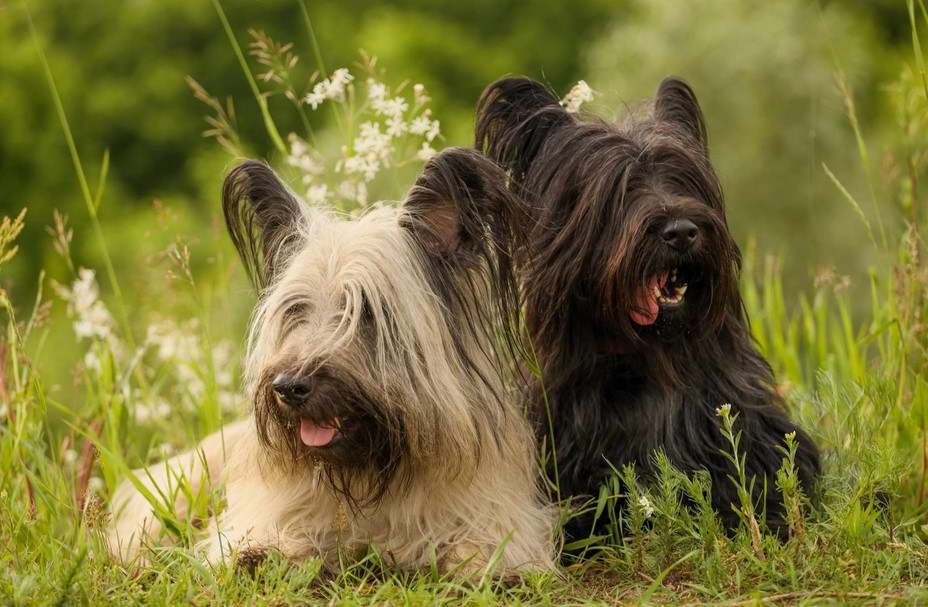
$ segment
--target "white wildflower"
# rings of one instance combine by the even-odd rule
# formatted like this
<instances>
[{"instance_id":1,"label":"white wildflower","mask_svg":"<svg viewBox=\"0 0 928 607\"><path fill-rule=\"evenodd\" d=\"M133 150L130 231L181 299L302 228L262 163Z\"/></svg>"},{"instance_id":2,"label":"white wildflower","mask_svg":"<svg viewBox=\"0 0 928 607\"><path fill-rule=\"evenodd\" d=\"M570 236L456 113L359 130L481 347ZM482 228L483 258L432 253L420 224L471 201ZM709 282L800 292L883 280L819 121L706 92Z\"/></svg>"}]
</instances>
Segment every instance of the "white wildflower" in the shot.
<instances>
[{"instance_id":1,"label":"white wildflower","mask_svg":"<svg viewBox=\"0 0 928 607\"><path fill-rule=\"evenodd\" d=\"M287 159L288 164L292 166L298 166L298 162L309 150L309 145L297 135L291 132L288 136L288 139L290 143L290 154Z\"/></svg>"},{"instance_id":2,"label":"white wildflower","mask_svg":"<svg viewBox=\"0 0 928 607\"><path fill-rule=\"evenodd\" d=\"M99 477L93 476L88 479L88 491L94 493L98 493L102 491L105 486L104 481Z\"/></svg>"},{"instance_id":3,"label":"white wildflower","mask_svg":"<svg viewBox=\"0 0 928 607\"><path fill-rule=\"evenodd\" d=\"M329 77L315 84L311 93L307 94L304 98L304 102L310 105L314 111L322 103L326 100L340 100L344 99L345 89L348 83L352 81L353 77L347 68L339 68Z\"/></svg>"},{"instance_id":4,"label":"white wildflower","mask_svg":"<svg viewBox=\"0 0 928 607\"><path fill-rule=\"evenodd\" d=\"M387 125L386 134L392 137L400 137L409 130L409 125L399 117L391 117L386 122Z\"/></svg>"},{"instance_id":5,"label":"white wildflower","mask_svg":"<svg viewBox=\"0 0 928 607\"><path fill-rule=\"evenodd\" d=\"M422 114L413 119L409 126L409 133L416 135L424 135L431 129L430 111L427 110Z\"/></svg>"},{"instance_id":6,"label":"white wildflower","mask_svg":"<svg viewBox=\"0 0 928 607\"><path fill-rule=\"evenodd\" d=\"M352 156L345 159L343 165L345 173L350 174L362 174L365 181L371 181L380 169L380 163L373 154L364 156Z\"/></svg>"},{"instance_id":7,"label":"white wildflower","mask_svg":"<svg viewBox=\"0 0 928 607\"><path fill-rule=\"evenodd\" d=\"M580 80L568 93L561 101L560 103L568 113L577 113L583 104L592 100L594 95L592 90L585 81Z\"/></svg>"},{"instance_id":8,"label":"white wildflower","mask_svg":"<svg viewBox=\"0 0 928 607\"><path fill-rule=\"evenodd\" d=\"M389 166L390 157L393 151L390 134L381 132L381 123L368 121L360 124L360 134L354 139L353 146L354 155L347 156L337 164L336 170L349 174L362 174L365 181L371 181L382 167Z\"/></svg>"},{"instance_id":9,"label":"white wildflower","mask_svg":"<svg viewBox=\"0 0 928 607\"><path fill-rule=\"evenodd\" d=\"M304 102L309 105L314 111L326 98L323 85L320 83L314 87L314 92L307 94L304 98Z\"/></svg>"},{"instance_id":10,"label":"white wildflower","mask_svg":"<svg viewBox=\"0 0 928 607\"><path fill-rule=\"evenodd\" d=\"M172 411L171 405L163 399L158 399L152 403L139 402L134 406L135 421L143 423L156 419L163 419L169 416Z\"/></svg>"},{"instance_id":11,"label":"white wildflower","mask_svg":"<svg viewBox=\"0 0 928 607\"><path fill-rule=\"evenodd\" d=\"M414 106L417 108L422 106L430 102L431 98L426 94L424 85L420 83L416 83L413 88L414 94Z\"/></svg>"},{"instance_id":12,"label":"white wildflower","mask_svg":"<svg viewBox=\"0 0 928 607\"><path fill-rule=\"evenodd\" d=\"M424 161L428 161L430 159L436 154L436 150L430 146L428 142L423 142L422 147L418 150L417 154L417 158Z\"/></svg>"},{"instance_id":13,"label":"white wildflower","mask_svg":"<svg viewBox=\"0 0 928 607\"><path fill-rule=\"evenodd\" d=\"M67 313L74 320L73 328L78 338L92 338L109 339L112 335L113 319L105 305L100 299L94 271L86 268L79 268L78 277L73 283L70 290L54 282L55 288L60 296L68 302Z\"/></svg>"},{"instance_id":14,"label":"white wildflower","mask_svg":"<svg viewBox=\"0 0 928 607\"><path fill-rule=\"evenodd\" d=\"M102 363L96 351L92 348L86 352L83 361L85 368L98 372L102 370Z\"/></svg>"},{"instance_id":15,"label":"white wildflower","mask_svg":"<svg viewBox=\"0 0 928 607\"><path fill-rule=\"evenodd\" d=\"M653 515L654 511L653 505L650 501L647 496L643 495L638 499L638 504L641 508L645 517L645 518L649 518Z\"/></svg>"},{"instance_id":16,"label":"white wildflower","mask_svg":"<svg viewBox=\"0 0 928 607\"><path fill-rule=\"evenodd\" d=\"M355 191L355 201L362 206L367 204L368 200L367 185L362 181L357 183Z\"/></svg>"},{"instance_id":17,"label":"white wildflower","mask_svg":"<svg viewBox=\"0 0 928 607\"><path fill-rule=\"evenodd\" d=\"M391 99L378 100L372 103L372 106L378 114L396 118L400 118L408 109L408 104L404 97L398 96Z\"/></svg>"},{"instance_id":18,"label":"white wildflower","mask_svg":"<svg viewBox=\"0 0 928 607\"><path fill-rule=\"evenodd\" d=\"M329 86L329 96L339 96L344 95L345 89L348 83L354 79L347 68L339 68L331 75Z\"/></svg>"},{"instance_id":19,"label":"white wildflower","mask_svg":"<svg viewBox=\"0 0 928 607\"><path fill-rule=\"evenodd\" d=\"M147 330L146 342L157 347L159 358L166 361L170 360L187 361L198 360L201 355L200 341L198 336L199 323L197 319L191 319L181 326L170 320L152 323Z\"/></svg>"},{"instance_id":20,"label":"white wildflower","mask_svg":"<svg viewBox=\"0 0 928 607\"><path fill-rule=\"evenodd\" d=\"M440 133L440 121L430 119L431 111L427 109L419 116L412 120L409 126L409 132L414 135L425 136L428 142L433 141Z\"/></svg>"},{"instance_id":21,"label":"white wildflower","mask_svg":"<svg viewBox=\"0 0 928 607\"><path fill-rule=\"evenodd\" d=\"M298 169L302 172L301 180L307 185L312 182L314 176L321 174L324 170L323 164L317 153L302 139L294 133L291 133L287 136L290 143L290 153L286 159L287 164Z\"/></svg>"},{"instance_id":22,"label":"white wildflower","mask_svg":"<svg viewBox=\"0 0 928 607\"><path fill-rule=\"evenodd\" d=\"M365 181L359 181L347 180L338 185L337 192L338 196L344 200L357 202L361 206L367 205L367 191Z\"/></svg>"},{"instance_id":23,"label":"white wildflower","mask_svg":"<svg viewBox=\"0 0 928 607\"><path fill-rule=\"evenodd\" d=\"M143 423L148 421L152 418L153 414L151 407L144 403L138 403L134 408L135 418L137 422L141 422Z\"/></svg>"},{"instance_id":24,"label":"white wildflower","mask_svg":"<svg viewBox=\"0 0 928 607\"><path fill-rule=\"evenodd\" d=\"M368 121L360 125L360 135L354 139L353 148L355 154L362 155L371 154L378 158L387 158L392 151L392 147L390 143L390 136L381 132L381 124Z\"/></svg>"},{"instance_id":25,"label":"white wildflower","mask_svg":"<svg viewBox=\"0 0 928 607\"><path fill-rule=\"evenodd\" d=\"M68 464L72 464L76 462L78 458L78 454L76 450L72 449L67 449L62 455L63 461Z\"/></svg>"},{"instance_id":26,"label":"white wildflower","mask_svg":"<svg viewBox=\"0 0 928 607\"><path fill-rule=\"evenodd\" d=\"M382 102L387 94L387 88L384 84L369 78L368 83L368 98L373 103Z\"/></svg>"},{"instance_id":27,"label":"white wildflower","mask_svg":"<svg viewBox=\"0 0 928 607\"><path fill-rule=\"evenodd\" d=\"M317 184L310 186L306 193L306 199L310 204L321 205L329 198L328 185L324 184Z\"/></svg>"},{"instance_id":28,"label":"white wildflower","mask_svg":"<svg viewBox=\"0 0 928 607\"><path fill-rule=\"evenodd\" d=\"M428 142L433 141L440 133L440 124L438 120L432 120L429 130L426 134L426 138Z\"/></svg>"}]
</instances>

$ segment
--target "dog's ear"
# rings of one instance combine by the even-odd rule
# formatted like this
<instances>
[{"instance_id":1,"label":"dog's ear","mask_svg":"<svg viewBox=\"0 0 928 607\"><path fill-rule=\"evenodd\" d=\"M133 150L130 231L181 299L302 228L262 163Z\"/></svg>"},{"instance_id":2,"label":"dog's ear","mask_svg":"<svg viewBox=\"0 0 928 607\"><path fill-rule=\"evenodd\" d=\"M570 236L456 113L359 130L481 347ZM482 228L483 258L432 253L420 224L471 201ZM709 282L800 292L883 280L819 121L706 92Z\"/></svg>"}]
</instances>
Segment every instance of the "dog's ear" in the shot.
<instances>
[{"instance_id":1,"label":"dog's ear","mask_svg":"<svg viewBox=\"0 0 928 607\"><path fill-rule=\"evenodd\" d=\"M659 120L675 124L705 149L708 149L708 135L702 111L692 88L684 81L675 77L667 77L660 83L655 98L655 115Z\"/></svg>"},{"instance_id":2,"label":"dog's ear","mask_svg":"<svg viewBox=\"0 0 928 607\"><path fill-rule=\"evenodd\" d=\"M523 201L507 187L507 177L502 168L476 150L464 148L448 148L429 161L406 197L401 223L419 245L429 263L429 275L433 285L458 327L469 327L465 334L493 329L500 331L493 335L514 352L521 349L518 319L520 305L513 260L515 253L524 249L524 230L529 216ZM503 324L489 320L490 313ZM473 301L483 302L475 307Z\"/></svg>"},{"instance_id":3,"label":"dog's ear","mask_svg":"<svg viewBox=\"0 0 928 607\"><path fill-rule=\"evenodd\" d=\"M222 196L223 211L228 231L254 286L259 292L273 281L274 276L301 240L299 226L303 219L302 204L266 163L248 159L231 171L224 181Z\"/></svg>"},{"instance_id":4,"label":"dog's ear","mask_svg":"<svg viewBox=\"0 0 928 607\"><path fill-rule=\"evenodd\" d=\"M507 77L490 84L483 92L477 104L475 119L475 147L509 171L516 182L520 182L549 134L562 126L575 123L573 119L560 104L558 100L543 84L525 77Z\"/></svg>"},{"instance_id":5,"label":"dog's ear","mask_svg":"<svg viewBox=\"0 0 928 607\"><path fill-rule=\"evenodd\" d=\"M428 161L413 187L408 192L404 205L403 226L411 231L428 253L450 261L458 261L484 253L486 248L502 247L508 249L515 240L525 206L507 187L507 176L499 166L475 150L457 147L446 149Z\"/></svg>"}]
</instances>

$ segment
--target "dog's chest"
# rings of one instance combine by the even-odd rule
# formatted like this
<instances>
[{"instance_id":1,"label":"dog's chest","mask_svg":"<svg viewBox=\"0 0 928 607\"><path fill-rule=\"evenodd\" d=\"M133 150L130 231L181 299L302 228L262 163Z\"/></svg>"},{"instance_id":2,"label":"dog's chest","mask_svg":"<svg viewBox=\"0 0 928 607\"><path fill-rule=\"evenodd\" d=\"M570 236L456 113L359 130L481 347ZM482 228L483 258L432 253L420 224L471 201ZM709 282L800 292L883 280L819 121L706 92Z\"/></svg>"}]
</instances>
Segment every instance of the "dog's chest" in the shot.
<instances>
[{"instance_id":1,"label":"dog's chest","mask_svg":"<svg viewBox=\"0 0 928 607\"><path fill-rule=\"evenodd\" d=\"M704 392L699 385L683 390L667 391L649 381L639 379L630 381L628 377L620 376L603 384L602 399L598 404L601 413L599 422L602 428L602 455L617 467L634 462L640 469L649 470L655 451L663 451L675 466L687 470L701 467L698 461L694 461L694 456L707 448L705 437L718 433L716 418L706 413L709 409Z\"/></svg>"}]
</instances>

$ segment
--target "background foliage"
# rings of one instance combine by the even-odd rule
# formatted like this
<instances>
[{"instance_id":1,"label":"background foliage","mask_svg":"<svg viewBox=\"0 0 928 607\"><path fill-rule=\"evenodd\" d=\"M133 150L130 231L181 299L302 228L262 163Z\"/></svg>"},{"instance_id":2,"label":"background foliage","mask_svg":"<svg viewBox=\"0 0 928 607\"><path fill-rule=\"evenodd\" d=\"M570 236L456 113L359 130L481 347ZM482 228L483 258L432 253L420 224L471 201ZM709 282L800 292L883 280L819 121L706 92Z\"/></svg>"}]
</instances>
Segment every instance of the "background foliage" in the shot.
<instances>
[{"instance_id":1,"label":"background foliage","mask_svg":"<svg viewBox=\"0 0 928 607\"><path fill-rule=\"evenodd\" d=\"M562 95L581 77L598 93L589 110L617 114L651 94L661 77L673 72L692 81L708 115L712 152L729 197L731 223L746 252L743 292L758 343L777 373L778 387L823 447L826 468L814 509L798 491L787 461L776 483L790 505L790 541L781 543L746 526L728 538L704 505L706 486L664 466L658 483L642 488L626 469L591 508L619 493L630 499L629 532L590 545L591 560L564 569L565 579L532 575L509 587L487 578L473 587L426 574L385 573L374 556L334 580L322 578L312 561L295 568L274 557L252 578L228 568L204 568L188 549L198 532L193 523L174 519L166 547L146 572L124 571L106 558L96 530L104 523L103 500L129 468L185 448L243 410L236 388L241 339L253 299L218 218L218 186L234 157L202 133L216 111L195 98L184 77L192 75L232 118L236 153L268 158L296 185L302 174L273 140L217 15L215 0L138 0L127 4L30 1L38 41L53 72L89 182L89 201L81 194L23 4L0 1L0 301L5 326L0 351L0 597L12 604L129 601L147 604L323 601L356 604L391 602L513 603L722 601L740 605L763 593L767 600L919 601L928 582L928 268L921 233L927 228L922 185L928 160L928 80L905 2L756 2L752 0L518 2L344 2L306 4L322 52L316 53L298 1L282 0L222 4L253 74L267 70L248 50L250 27L295 47L294 89L310 91L312 74L349 65L363 91L359 48L380 59L374 70L395 92L423 82L444 136L433 147L470 142L473 104L485 84L505 73L520 73L544 80ZM332 158L357 130L327 104L309 114L310 130L275 81L258 81L284 141L294 131ZM370 182L370 200L400 198L419 164L413 160ZM204 516L222 503L217 494L196 496L193 510ZM924 38L928 14L917 0L908 4ZM681 494L695 507L680 508ZM25 224L14 220L26 206Z\"/></svg>"},{"instance_id":2,"label":"background foliage","mask_svg":"<svg viewBox=\"0 0 928 607\"><path fill-rule=\"evenodd\" d=\"M733 221L741 241L756 235L764 248L784 254L789 268L804 277L814 264L833 265L843 274L864 271L874 250L858 246L866 238L820 168L823 161L851 185L861 184L854 176L855 145L832 74L839 65L855 95L863 128L878 145L887 114L885 82L900 70L899 46L908 42L904 3L887 0L866 3L726 0L682 3L588 0L532 3L486 0L464 3L405 0L388 4L351 0L335 3L312 3L309 8L328 69L353 64L362 48L388 66L403 66L402 77L427 85L448 144L466 144L470 141L473 105L483 86L503 74L524 74L544 80L562 94L581 77L602 94L594 109L617 109L649 97L660 78L671 72L692 80L708 114L714 154L731 199ZM229 159L202 136L204 107L192 96L183 78L190 74L218 98L234 97L246 152L262 157L272 153L255 104L209 1L145 0L117 5L64 0L31 3L35 18L90 174L97 173L104 150L112 156L104 215L123 254L116 261L120 270L135 270L153 250L137 250L157 221L152 203L159 201L178 217L176 231L192 236L205 233L215 212L217 183ZM28 299L38 269L61 267L43 234L55 207L70 215L78 232L85 228L60 132L19 3L5 2L0 14L0 77L4 92L0 105L0 209L11 212L27 205L31 207L21 254L2 279L18 298ZM299 67L305 79L317 69L297 5L291 0L228 3L228 14L244 47L250 26L304 50ZM297 116L280 112L280 131L298 130ZM79 260L92 264L98 252L79 249ZM873 149L873 172L880 171L880 149ZM273 111L287 103L279 96L271 101Z\"/></svg>"}]
</instances>

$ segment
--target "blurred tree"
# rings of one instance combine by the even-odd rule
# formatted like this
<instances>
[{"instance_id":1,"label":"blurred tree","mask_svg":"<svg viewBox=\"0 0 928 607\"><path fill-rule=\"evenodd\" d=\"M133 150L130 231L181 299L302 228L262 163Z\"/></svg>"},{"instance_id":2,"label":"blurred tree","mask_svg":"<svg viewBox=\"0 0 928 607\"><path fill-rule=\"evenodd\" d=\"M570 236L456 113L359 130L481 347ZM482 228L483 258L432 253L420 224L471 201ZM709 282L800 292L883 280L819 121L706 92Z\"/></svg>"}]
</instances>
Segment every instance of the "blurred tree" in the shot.
<instances>
[{"instance_id":1,"label":"blurred tree","mask_svg":"<svg viewBox=\"0 0 928 607\"><path fill-rule=\"evenodd\" d=\"M115 260L128 275L141 256L142 236L152 220L151 200L161 198L184 216L192 232L202 231L216 208L216 192L227 158L212 141L202 139L206 110L192 95L183 78L191 74L218 98L233 97L245 149L258 156L269 156L273 150L264 132L257 107L210 1L148 0L116 4L63 1L30 3L30 8L62 96L90 180L95 182L104 149L110 149L111 164L102 211L114 249L126 252ZM477 0L469 3L404 0L387 4L358 0L307 4L328 70L356 62L359 48L380 57L391 79L414 79L427 85L446 140L440 144L470 144L473 105L484 85L504 73L526 73L562 89L580 77L582 51L623 4L600 0L580 0L572 3L546 2L528 7L518 1ZM29 205L26 231L21 238L22 252L1 278L19 300L29 296L39 269L57 265L43 228L51 223L52 208L64 209L75 225L78 262L89 265L97 263L93 239L82 237L87 217L21 5L15 3L0 7L0 125L0 181L5 185L0 200L0 214L9 214ZM317 68L298 0L269 0L259 3L229 0L222 3L242 47L248 49L247 28L263 29L279 42L294 41L305 81ZM298 130L298 119L280 96L270 102L281 131ZM320 111L312 120L324 122L330 114ZM253 72L262 70L249 56Z\"/></svg>"},{"instance_id":2,"label":"blurred tree","mask_svg":"<svg viewBox=\"0 0 928 607\"><path fill-rule=\"evenodd\" d=\"M874 249L869 246L865 228L821 167L824 162L869 209L870 198L843 98L833 74L841 68L870 136L878 134L884 101L879 82L897 66L889 50L881 47L865 11L852 12L845 3L832 2L820 7L806 1L748 2L741 0L692 0L683 4L638 0L629 14L589 51L588 82L601 92L600 106L620 114L625 106L651 96L661 78L672 73L684 77L693 85L708 119L711 152L727 194L730 220L740 242L755 234L762 250L783 253L791 286L807 283L808 271L816 264L837 266L840 273L859 272L873 263Z\"/></svg>"}]
</instances>

